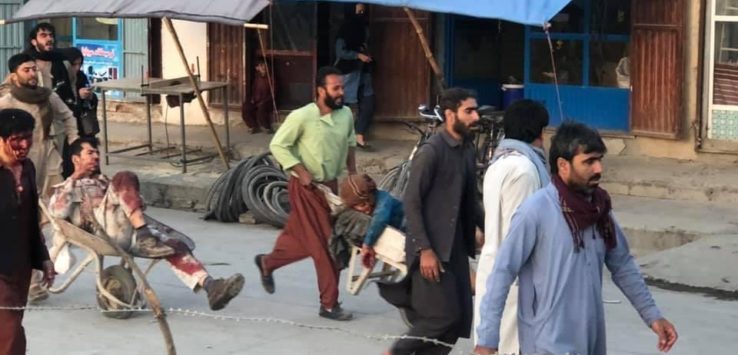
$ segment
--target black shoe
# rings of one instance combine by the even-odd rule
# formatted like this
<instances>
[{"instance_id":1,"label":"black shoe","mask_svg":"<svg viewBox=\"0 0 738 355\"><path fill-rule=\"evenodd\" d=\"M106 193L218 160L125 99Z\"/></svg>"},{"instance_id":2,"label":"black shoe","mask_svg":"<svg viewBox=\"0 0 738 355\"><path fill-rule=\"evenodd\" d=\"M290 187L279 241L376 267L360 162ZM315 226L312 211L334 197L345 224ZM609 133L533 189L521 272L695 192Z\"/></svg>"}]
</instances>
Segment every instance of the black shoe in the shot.
<instances>
[{"instance_id":1,"label":"black shoe","mask_svg":"<svg viewBox=\"0 0 738 355\"><path fill-rule=\"evenodd\" d=\"M353 319L353 313L349 312L342 309L339 302L339 304L337 304L330 310L325 309L322 305L320 308L319 315L325 318L338 321L347 321Z\"/></svg>"},{"instance_id":2,"label":"black shoe","mask_svg":"<svg viewBox=\"0 0 738 355\"><path fill-rule=\"evenodd\" d=\"M272 294L275 292L275 285L274 280L271 273L265 276L263 269L262 262L264 254L258 254L254 260L260 274L261 283L264 289L267 293Z\"/></svg>"},{"instance_id":3,"label":"black shoe","mask_svg":"<svg viewBox=\"0 0 738 355\"><path fill-rule=\"evenodd\" d=\"M139 234L137 237L136 243L134 247L137 256L152 258L162 258L176 254L176 249L166 245L154 236L150 235Z\"/></svg>"},{"instance_id":4,"label":"black shoe","mask_svg":"<svg viewBox=\"0 0 738 355\"><path fill-rule=\"evenodd\" d=\"M207 293L210 309L214 311L221 310L228 304L230 300L237 296L241 291L244 285L244 277L239 273L237 273L225 280L221 278L212 281L213 285L209 289Z\"/></svg>"}]
</instances>

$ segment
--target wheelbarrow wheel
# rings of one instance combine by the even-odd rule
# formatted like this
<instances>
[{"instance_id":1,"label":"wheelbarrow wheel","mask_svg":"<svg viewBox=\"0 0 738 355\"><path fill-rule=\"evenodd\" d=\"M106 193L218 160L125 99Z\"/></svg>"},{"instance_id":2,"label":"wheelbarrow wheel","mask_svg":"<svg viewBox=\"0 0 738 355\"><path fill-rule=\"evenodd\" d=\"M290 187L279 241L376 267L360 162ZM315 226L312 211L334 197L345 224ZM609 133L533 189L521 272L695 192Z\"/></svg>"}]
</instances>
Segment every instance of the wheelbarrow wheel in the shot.
<instances>
[{"instance_id":1,"label":"wheelbarrow wheel","mask_svg":"<svg viewBox=\"0 0 738 355\"><path fill-rule=\"evenodd\" d=\"M113 295L119 300L125 303L136 304L139 297L137 290L137 286L136 281L131 272L127 269L120 265L110 266L103 270L101 277L101 282L106 291ZM126 311L127 308L111 301L98 290L97 295L98 304L103 310L116 312L103 312L104 316L116 319L126 319L132 317L133 311Z\"/></svg>"}]
</instances>

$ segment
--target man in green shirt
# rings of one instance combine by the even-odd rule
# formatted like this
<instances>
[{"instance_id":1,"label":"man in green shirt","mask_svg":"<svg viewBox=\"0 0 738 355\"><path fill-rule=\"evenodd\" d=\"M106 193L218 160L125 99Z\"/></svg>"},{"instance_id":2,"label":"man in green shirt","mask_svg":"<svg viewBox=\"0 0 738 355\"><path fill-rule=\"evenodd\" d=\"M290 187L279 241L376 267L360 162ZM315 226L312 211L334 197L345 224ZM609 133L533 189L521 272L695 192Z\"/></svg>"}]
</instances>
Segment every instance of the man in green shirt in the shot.
<instances>
[{"instance_id":1,"label":"man in green shirt","mask_svg":"<svg viewBox=\"0 0 738 355\"><path fill-rule=\"evenodd\" d=\"M291 210L285 228L278 238L271 253L256 255L255 262L261 273L261 282L266 291L271 294L275 288L272 272L281 267L308 257L312 258L316 268L321 304L319 315L329 319L345 321L352 319L352 314L343 310L338 302L338 285L339 273L329 253L328 244L332 229L330 209L324 195L315 185L320 183L327 186L337 194L337 178L346 168L351 175L356 173L355 154L356 141L351 110L343 105L344 90L341 71L333 67L323 67L318 72L316 83L317 89L317 100L292 112L276 133L270 144L272 154L286 172L292 176L289 182L288 189Z\"/></svg>"}]
</instances>

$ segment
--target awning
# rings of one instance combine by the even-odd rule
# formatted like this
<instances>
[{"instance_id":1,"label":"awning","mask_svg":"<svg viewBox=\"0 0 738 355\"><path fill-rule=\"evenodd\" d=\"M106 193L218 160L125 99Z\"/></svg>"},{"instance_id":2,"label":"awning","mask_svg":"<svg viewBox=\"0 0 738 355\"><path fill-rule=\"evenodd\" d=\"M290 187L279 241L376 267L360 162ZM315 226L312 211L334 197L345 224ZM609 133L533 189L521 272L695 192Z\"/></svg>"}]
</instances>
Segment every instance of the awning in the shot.
<instances>
[{"instance_id":1,"label":"awning","mask_svg":"<svg viewBox=\"0 0 738 355\"><path fill-rule=\"evenodd\" d=\"M547 22L565 7L572 0L367 0L363 1L349 0L331 0L339 2L358 2L370 4L399 7L406 7L414 9L442 13L448 13L483 18L495 18L523 24L541 26ZM298 0L302 1L312 1L310 0Z\"/></svg>"},{"instance_id":2,"label":"awning","mask_svg":"<svg viewBox=\"0 0 738 355\"><path fill-rule=\"evenodd\" d=\"M31 0L19 9L12 19L5 19L5 23L48 18L80 17L141 18L166 18L203 22L211 22L235 25L242 25L250 20L269 5L269 0Z\"/></svg>"}]
</instances>

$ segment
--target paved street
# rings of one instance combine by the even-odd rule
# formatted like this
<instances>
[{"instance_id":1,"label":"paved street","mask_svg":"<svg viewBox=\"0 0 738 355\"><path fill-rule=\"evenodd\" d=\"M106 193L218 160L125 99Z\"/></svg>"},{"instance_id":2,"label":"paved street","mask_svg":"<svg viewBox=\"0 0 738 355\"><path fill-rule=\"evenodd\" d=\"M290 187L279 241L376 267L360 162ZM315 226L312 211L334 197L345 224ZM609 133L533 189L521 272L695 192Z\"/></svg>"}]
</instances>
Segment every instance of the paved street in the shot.
<instances>
[{"instance_id":1,"label":"paved street","mask_svg":"<svg viewBox=\"0 0 738 355\"><path fill-rule=\"evenodd\" d=\"M277 292L273 295L266 294L259 284L253 255L270 250L277 233L273 228L201 221L199 214L151 208L149 213L192 237L197 243L196 255L203 261L214 276L226 276L234 272L244 273L247 281L244 292L224 310L216 313L209 311L204 293L194 294L187 290L165 265L158 265L149 279L166 308L187 309L227 317L242 317L240 321L199 316L195 317L174 313L168 317L179 354L379 354L391 344L391 340L377 339L385 335L400 335L405 329L395 310L380 299L373 284L357 296L348 295L342 286L343 307L355 312L356 320L346 323L332 322L318 317L318 297L314 272L310 261L304 261L278 271L275 275ZM29 339L29 354L164 354L163 341L156 323L149 314L141 314L127 320L112 320L90 310L64 310L60 311L31 311L26 314L25 326ZM738 302L717 300L705 296L652 289L662 310L676 326L681 337L672 354L733 354L738 344ZM608 345L610 354L656 354L656 338L644 325L619 291L607 280L605 298L621 302L606 305L608 321ZM42 305L65 307L95 305L95 299L92 272L87 272L66 292L51 298ZM468 354L472 347L467 339L456 346L453 354ZM257 318L274 318L289 322L260 322ZM321 327L330 327L334 329L310 329L297 324ZM78 260L82 258L82 251L76 251Z\"/></svg>"}]
</instances>

